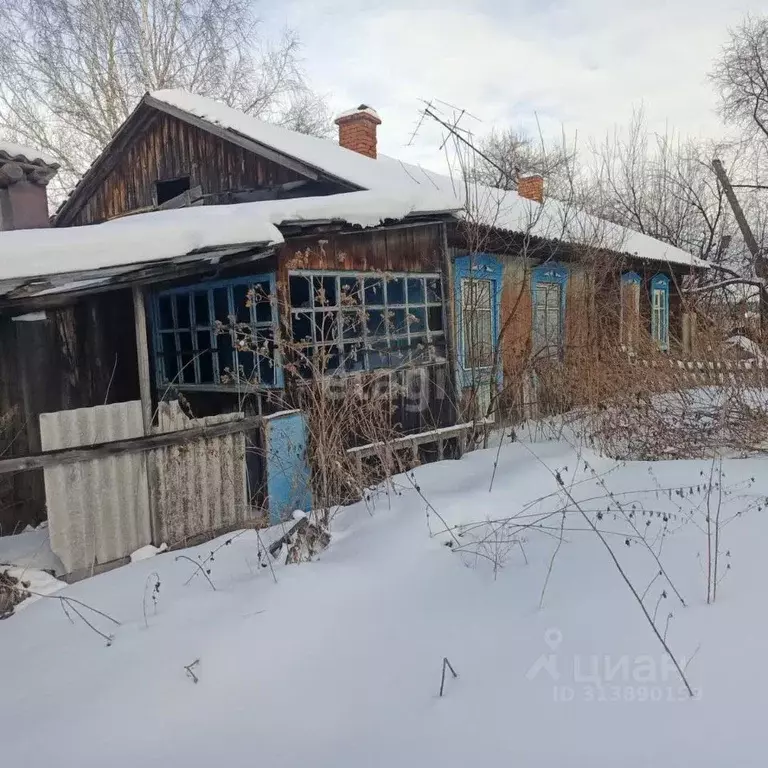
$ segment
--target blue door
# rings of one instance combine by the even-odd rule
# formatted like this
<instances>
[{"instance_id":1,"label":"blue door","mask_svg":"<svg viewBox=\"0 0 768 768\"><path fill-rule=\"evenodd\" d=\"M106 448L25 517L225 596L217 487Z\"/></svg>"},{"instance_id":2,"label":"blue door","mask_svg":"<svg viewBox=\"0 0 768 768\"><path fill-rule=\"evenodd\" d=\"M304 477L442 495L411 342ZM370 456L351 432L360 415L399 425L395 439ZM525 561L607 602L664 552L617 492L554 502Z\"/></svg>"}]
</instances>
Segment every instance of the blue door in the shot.
<instances>
[{"instance_id":1,"label":"blue door","mask_svg":"<svg viewBox=\"0 0 768 768\"><path fill-rule=\"evenodd\" d=\"M265 417L264 433L267 477L267 488L270 523L275 524L289 518L294 510L309 512L312 508L311 476L308 458L307 429L305 416L299 411L286 411Z\"/></svg>"}]
</instances>

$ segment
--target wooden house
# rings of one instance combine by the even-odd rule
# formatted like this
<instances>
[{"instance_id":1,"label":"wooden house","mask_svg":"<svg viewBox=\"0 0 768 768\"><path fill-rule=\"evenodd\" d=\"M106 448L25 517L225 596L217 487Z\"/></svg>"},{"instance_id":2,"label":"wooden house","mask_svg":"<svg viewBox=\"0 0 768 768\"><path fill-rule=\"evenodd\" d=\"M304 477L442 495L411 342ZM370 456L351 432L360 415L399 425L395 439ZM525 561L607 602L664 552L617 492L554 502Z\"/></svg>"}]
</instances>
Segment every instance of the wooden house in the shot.
<instances>
[{"instance_id":1,"label":"wooden house","mask_svg":"<svg viewBox=\"0 0 768 768\"><path fill-rule=\"evenodd\" d=\"M543 198L542 179L523 179L519 193L477 188L469 206L448 178L377 154L378 114L364 105L338 118L340 144L266 124L215 102L177 90L148 93L56 213L51 228L0 233L0 415L5 421L5 454L26 469L45 465L40 415L139 402L144 439L157 431L163 401L182 399L192 416L209 419L236 412L255 419L282 412L298 379L315 374L350 378L377 373L395 380L393 422L404 434L455 426L473 415L466 412L467 390L480 388L488 401L519 378L520 358L534 354L560 360L585 343L603 297L617 309L613 334L629 347L645 328L661 349L670 349L684 336L679 286L684 274L705 265L690 255L642 235L619 230ZM5 476L0 517L4 533L17 522L40 520L51 509L41 469ZM278 506L279 483L269 489L259 480L249 491L249 501ZM416 371L422 388L415 408L402 377ZM598 283L594 264L612 264ZM249 467L256 476L265 469L257 460Z\"/></svg>"}]
</instances>

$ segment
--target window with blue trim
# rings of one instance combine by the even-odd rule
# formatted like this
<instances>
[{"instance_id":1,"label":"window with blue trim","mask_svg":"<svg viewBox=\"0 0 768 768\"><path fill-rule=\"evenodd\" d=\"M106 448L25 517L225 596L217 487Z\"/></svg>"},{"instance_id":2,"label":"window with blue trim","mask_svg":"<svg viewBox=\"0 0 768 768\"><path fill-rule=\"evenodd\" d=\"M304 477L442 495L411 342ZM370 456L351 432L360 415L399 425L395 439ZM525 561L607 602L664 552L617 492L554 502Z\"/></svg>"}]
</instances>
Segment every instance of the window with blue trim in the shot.
<instances>
[{"instance_id":1,"label":"window with blue trim","mask_svg":"<svg viewBox=\"0 0 768 768\"><path fill-rule=\"evenodd\" d=\"M563 353L565 322L566 290L568 271L558 264L546 264L533 269L531 282L533 311L532 324L532 345L534 357L559 359Z\"/></svg>"},{"instance_id":2,"label":"window with blue trim","mask_svg":"<svg viewBox=\"0 0 768 768\"><path fill-rule=\"evenodd\" d=\"M497 257L487 254L473 254L456 258L454 264L459 374L462 386L472 386L479 379L489 380L496 358L500 325L500 306L503 266ZM497 379L502 380L501 366L497 365Z\"/></svg>"},{"instance_id":3,"label":"window with blue trim","mask_svg":"<svg viewBox=\"0 0 768 768\"><path fill-rule=\"evenodd\" d=\"M272 387L282 387L282 371L276 341L276 330L278 323L274 275L260 275L221 281L211 282L156 292L153 297L152 312L157 385L163 387L172 384L181 388L207 389L245 385Z\"/></svg>"},{"instance_id":4,"label":"window with blue trim","mask_svg":"<svg viewBox=\"0 0 768 768\"><path fill-rule=\"evenodd\" d=\"M636 272L628 272L621 275L620 338L620 343L626 350L631 351L637 347L640 328L640 302L641 278Z\"/></svg>"},{"instance_id":5,"label":"window with blue trim","mask_svg":"<svg viewBox=\"0 0 768 768\"><path fill-rule=\"evenodd\" d=\"M339 372L394 368L411 363L445 360L442 284L439 274L306 271L296 271L289 274L292 334L300 358L299 365L305 375L315 372Z\"/></svg>"},{"instance_id":6,"label":"window with blue trim","mask_svg":"<svg viewBox=\"0 0 768 768\"><path fill-rule=\"evenodd\" d=\"M651 305L651 330L652 338L661 350L665 351L669 349L669 279L666 275L660 274L652 278L650 295Z\"/></svg>"}]
</instances>

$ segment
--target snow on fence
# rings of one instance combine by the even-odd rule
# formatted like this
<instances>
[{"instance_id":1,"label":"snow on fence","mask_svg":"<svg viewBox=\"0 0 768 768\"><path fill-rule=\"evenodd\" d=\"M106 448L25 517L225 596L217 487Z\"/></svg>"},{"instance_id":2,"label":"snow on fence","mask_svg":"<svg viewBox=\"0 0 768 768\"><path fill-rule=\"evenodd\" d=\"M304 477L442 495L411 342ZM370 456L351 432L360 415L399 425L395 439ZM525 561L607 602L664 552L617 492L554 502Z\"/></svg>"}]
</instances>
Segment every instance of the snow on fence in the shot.
<instances>
[{"instance_id":1,"label":"snow on fence","mask_svg":"<svg viewBox=\"0 0 768 768\"><path fill-rule=\"evenodd\" d=\"M630 359L634 365L662 373L667 373L676 381L693 386L742 385L761 387L768 384L768 362L761 359L751 360L689 361L671 358Z\"/></svg>"}]
</instances>

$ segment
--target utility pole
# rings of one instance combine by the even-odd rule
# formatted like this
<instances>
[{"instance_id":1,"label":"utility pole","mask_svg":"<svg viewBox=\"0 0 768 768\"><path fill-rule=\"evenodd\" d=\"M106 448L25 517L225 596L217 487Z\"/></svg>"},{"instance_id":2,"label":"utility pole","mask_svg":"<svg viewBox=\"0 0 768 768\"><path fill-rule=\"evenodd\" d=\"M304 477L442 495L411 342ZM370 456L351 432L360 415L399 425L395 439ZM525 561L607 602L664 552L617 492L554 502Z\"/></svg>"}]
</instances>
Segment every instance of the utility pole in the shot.
<instances>
[{"instance_id":1,"label":"utility pole","mask_svg":"<svg viewBox=\"0 0 768 768\"><path fill-rule=\"evenodd\" d=\"M763 254L751 229L728 176L721 161L715 157L712 161L712 166L729 202L748 249L752 255L755 275L763 280L768 276L768 272ZM759 298L761 331L764 335L768 329L768 290L764 282L759 289Z\"/></svg>"}]
</instances>

